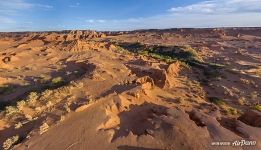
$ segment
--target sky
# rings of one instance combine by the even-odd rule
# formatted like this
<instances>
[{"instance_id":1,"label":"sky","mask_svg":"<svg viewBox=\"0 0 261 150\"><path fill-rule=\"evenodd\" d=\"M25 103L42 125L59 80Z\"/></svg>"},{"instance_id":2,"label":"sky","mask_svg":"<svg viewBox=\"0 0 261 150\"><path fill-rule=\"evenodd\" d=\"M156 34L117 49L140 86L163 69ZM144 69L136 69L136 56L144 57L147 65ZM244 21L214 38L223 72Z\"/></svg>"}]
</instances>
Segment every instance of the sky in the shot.
<instances>
[{"instance_id":1,"label":"sky","mask_svg":"<svg viewBox=\"0 0 261 150\"><path fill-rule=\"evenodd\" d=\"M17 31L42 31L87 29L105 31L112 31L127 30L144 29L183 28L197 28L220 27L261 27L261 0L0 0L0 32Z\"/></svg>"}]
</instances>

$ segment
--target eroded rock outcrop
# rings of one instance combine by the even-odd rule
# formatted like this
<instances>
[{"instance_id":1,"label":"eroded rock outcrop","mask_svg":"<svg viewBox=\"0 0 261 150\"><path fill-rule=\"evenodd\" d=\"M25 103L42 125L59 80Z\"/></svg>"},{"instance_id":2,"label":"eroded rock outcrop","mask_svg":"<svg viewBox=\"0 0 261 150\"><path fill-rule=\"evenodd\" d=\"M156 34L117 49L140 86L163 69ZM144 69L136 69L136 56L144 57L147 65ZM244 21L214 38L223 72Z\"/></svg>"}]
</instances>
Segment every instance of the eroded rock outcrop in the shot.
<instances>
[{"instance_id":1,"label":"eroded rock outcrop","mask_svg":"<svg viewBox=\"0 0 261 150\"><path fill-rule=\"evenodd\" d=\"M176 62L167 66L165 70L164 68L148 67L149 66L144 67L137 65L130 64L128 66L132 72L133 73L137 75L139 77L148 76L153 79L154 82L156 86L163 88L171 88L175 87L176 82L177 84L176 78L178 75L181 69L181 65L180 62Z\"/></svg>"},{"instance_id":2,"label":"eroded rock outcrop","mask_svg":"<svg viewBox=\"0 0 261 150\"><path fill-rule=\"evenodd\" d=\"M74 40L76 41L73 41L69 43L65 43L66 46L62 49L66 51L71 51L75 52L80 51L95 50L98 51L105 50L109 50L113 48L111 45L111 44L104 42L98 42L90 41L86 42L88 41L78 40Z\"/></svg>"},{"instance_id":3,"label":"eroded rock outcrop","mask_svg":"<svg viewBox=\"0 0 261 150\"><path fill-rule=\"evenodd\" d=\"M142 77L135 80L135 83L140 84L142 87L142 89L147 90L153 89L154 85L154 83L153 79L148 76L144 76L146 77Z\"/></svg>"},{"instance_id":4,"label":"eroded rock outcrop","mask_svg":"<svg viewBox=\"0 0 261 150\"><path fill-rule=\"evenodd\" d=\"M165 73L164 71L165 77L166 78L165 81L164 88L170 88L175 87L175 83L177 82L176 80L176 76L177 78L181 69L181 65L180 62L175 62L177 63L170 64L167 69Z\"/></svg>"}]
</instances>

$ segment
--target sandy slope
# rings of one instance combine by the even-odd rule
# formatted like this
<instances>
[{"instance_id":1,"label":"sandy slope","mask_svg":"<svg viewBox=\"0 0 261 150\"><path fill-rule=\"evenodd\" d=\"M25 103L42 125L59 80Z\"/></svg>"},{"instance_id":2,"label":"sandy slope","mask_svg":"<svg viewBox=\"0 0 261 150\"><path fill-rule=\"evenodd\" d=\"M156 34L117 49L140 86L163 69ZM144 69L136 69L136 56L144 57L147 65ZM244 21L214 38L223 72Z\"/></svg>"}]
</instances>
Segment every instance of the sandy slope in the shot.
<instances>
[{"instance_id":1,"label":"sandy slope","mask_svg":"<svg viewBox=\"0 0 261 150\"><path fill-rule=\"evenodd\" d=\"M260 112L252 109L259 102L261 81L259 69L261 64L260 49L260 29L252 29L204 29L198 30L186 29L178 30L144 31L124 33L100 33L92 31L74 31L42 33L2 33L0 37L0 71L1 97L0 129L0 144L5 143L8 138L18 135L20 140L15 142L8 148L37 150L44 149L60 150L79 149L101 150L106 149L130 150L163 149L179 150L184 149L261 149ZM171 46L166 48L158 46L163 51L173 51L172 46L185 46L189 45L196 49L197 57L206 62L201 68L186 65L181 61L166 62L157 58L130 52L137 41L149 49L151 45ZM233 142L241 139L258 141L255 146L212 146L211 142L226 141ZM209 63L216 63L227 66L218 73L213 74ZM223 98L222 103L218 101L211 101L210 97Z\"/></svg>"}]
</instances>

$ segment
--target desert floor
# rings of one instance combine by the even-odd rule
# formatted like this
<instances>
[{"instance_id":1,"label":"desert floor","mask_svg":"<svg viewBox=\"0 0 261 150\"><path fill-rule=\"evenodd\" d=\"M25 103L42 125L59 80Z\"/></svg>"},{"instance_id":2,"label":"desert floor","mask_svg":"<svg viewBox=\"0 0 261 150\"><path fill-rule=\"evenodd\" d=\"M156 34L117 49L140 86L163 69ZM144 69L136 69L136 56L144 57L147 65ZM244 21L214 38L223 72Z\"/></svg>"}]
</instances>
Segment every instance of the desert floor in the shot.
<instances>
[{"instance_id":1,"label":"desert floor","mask_svg":"<svg viewBox=\"0 0 261 150\"><path fill-rule=\"evenodd\" d=\"M219 29L186 29L144 30L125 32L66 31L55 32L0 33L0 149L61 150L199 150L230 149L261 150L261 28L221 28ZM233 146L234 142L243 140L257 142L242 146ZM231 142L229 146L215 146L212 142Z\"/></svg>"}]
</instances>

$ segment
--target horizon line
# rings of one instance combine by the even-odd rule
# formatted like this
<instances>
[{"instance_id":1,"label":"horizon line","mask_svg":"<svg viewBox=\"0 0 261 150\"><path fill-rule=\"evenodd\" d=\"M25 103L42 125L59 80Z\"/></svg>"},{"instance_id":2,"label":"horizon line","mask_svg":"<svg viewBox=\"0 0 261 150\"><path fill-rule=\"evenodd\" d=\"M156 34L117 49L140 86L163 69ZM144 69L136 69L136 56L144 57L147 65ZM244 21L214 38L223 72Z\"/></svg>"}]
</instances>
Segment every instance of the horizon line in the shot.
<instances>
[{"instance_id":1,"label":"horizon line","mask_svg":"<svg viewBox=\"0 0 261 150\"><path fill-rule=\"evenodd\" d=\"M89 31L106 32L133 32L138 31L155 30L163 30L180 29L223 29L240 28L261 28L261 26L217 26L215 27L182 27L164 28L142 28L138 29L122 30L104 30L86 29L72 29L50 30L36 30L14 31L0 31L0 33L30 33L45 32L56 32L73 31Z\"/></svg>"}]
</instances>

